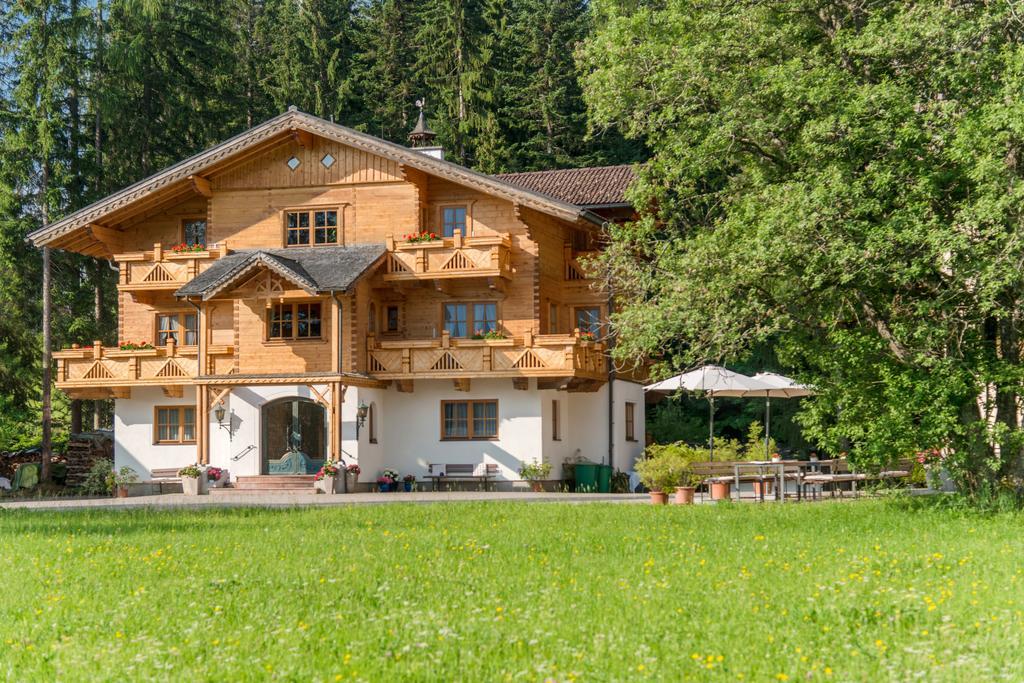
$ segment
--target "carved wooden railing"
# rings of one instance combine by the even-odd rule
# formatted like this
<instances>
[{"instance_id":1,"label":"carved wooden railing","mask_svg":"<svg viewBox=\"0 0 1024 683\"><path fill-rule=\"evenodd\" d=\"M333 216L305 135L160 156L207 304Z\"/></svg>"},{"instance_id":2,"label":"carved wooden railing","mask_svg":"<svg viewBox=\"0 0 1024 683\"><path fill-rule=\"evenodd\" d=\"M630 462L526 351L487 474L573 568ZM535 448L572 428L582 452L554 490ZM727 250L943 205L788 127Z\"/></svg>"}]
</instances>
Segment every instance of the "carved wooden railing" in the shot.
<instances>
[{"instance_id":1,"label":"carved wooden railing","mask_svg":"<svg viewBox=\"0 0 1024 683\"><path fill-rule=\"evenodd\" d=\"M196 346L179 347L171 340L164 346L145 349L122 350L118 347L106 347L97 341L92 347L67 349L53 353L57 365L56 385L60 388L129 386L138 385L167 385L191 383L197 375L198 365L198 351ZM233 355L233 346L211 346L206 349L209 356Z\"/></svg>"},{"instance_id":2,"label":"carved wooden railing","mask_svg":"<svg viewBox=\"0 0 1024 683\"><path fill-rule=\"evenodd\" d=\"M124 291L136 291L177 289L195 277L213 261L228 254L226 243L221 243L216 248L199 251L188 251L177 253L156 243L152 250L124 253L113 256L118 264L120 273L118 289Z\"/></svg>"},{"instance_id":3,"label":"carved wooden railing","mask_svg":"<svg viewBox=\"0 0 1024 683\"><path fill-rule=\"evenodd\" d=\"M514 271L511 256L511 240L509 236L487 236L463 237L459 231L455 231L455 237L421 242L396 241L390 234L386 239L387 255L384 279L392 281L428 279L485 277L511 278Z\"/></svg>"},{"instance_id":4,"label":"carved wooden railing","mask_svg":"<svg viewBox=\"0 0 1024 683\"><path fill-rule=\"evenodd\" d=\"M439 339L378 340L372 335L368 336L367 358L369 374L382 379L489 377L575 377L601 380L607 377L607 363L603 344L586 340L577 335L525 335L521 337L493 340L453 339L445 331Z\"/></svg>"},{"instance_id":5,"label":"carved wooden railing","mask_svg":"<svg viewBox=\"0 0 1024 683\"><path fill-rule=\"evenodd\" d=\"M567 281L586 281L591 279L583 262L599 253L595 251L578 251L574 250L570 243L566 243L563 250L564 254L563 258L565 271L564 278Z\"/></svg>"}]
</instances>

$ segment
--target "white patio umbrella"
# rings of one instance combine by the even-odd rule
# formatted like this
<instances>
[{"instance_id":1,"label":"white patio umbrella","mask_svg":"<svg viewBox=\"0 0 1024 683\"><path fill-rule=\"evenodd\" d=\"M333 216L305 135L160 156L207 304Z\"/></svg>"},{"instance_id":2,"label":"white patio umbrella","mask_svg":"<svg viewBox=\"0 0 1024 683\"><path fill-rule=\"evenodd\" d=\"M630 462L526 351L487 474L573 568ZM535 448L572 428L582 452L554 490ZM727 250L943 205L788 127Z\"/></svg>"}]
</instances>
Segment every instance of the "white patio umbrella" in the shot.
<instances>
[{"instance_id":1,"label":"white patio umbrella","mask_svg":"<svg viewBox=\"0 0 1024 683\"><path fill-rule=\"evenodd\" d=\"M709 401L710 424L709 429L709 440L710 460L714 460L714 401L716 397L742 397L752 392L763 392L772 390L771 386L758 380L715 365L708 365L645 387L645 392L671 394L681 390L706 393Z\"/></svg>"},{"instance_id":2,"label":"white patio umbrella","mask_svg":"<svg viewBox=\"0 0 1024 683\"><path fill-rule=\"evenodd\" d=\"M764 396L766 401L765 424L765 460L770 458L769 448L770 432L770 403L772 398L795 398L814 395L814 391L808 386L798 383L794 380L779 374L766 372L757 374L752 378L768 387L764 389L757 389L742 393L742 397L759 397Z\"/></svg>"}]
</instances>

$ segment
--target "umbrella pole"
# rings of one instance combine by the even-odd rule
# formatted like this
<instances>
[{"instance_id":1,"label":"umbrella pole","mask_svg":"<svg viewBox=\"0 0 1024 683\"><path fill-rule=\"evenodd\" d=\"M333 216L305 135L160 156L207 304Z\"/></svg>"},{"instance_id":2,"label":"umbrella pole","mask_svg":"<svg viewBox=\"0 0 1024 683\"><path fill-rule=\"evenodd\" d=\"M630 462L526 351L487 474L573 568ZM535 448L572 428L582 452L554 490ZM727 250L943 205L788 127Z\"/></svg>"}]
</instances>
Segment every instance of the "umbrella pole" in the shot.
<instances>
[{"instance_id":1,"label":"umbrella pole","mask_svg":"<svg viewBox=\"0 0 1024 683\"><path fill-rule=\"evenodd\" d=\"M765 460L770 460L769 446L770 432L770 396L766 393L766 402L765 425L765 452L766 456Z\"/></svg>"},{"instance_id":2,"label":"umbrella pole","mask_svg":"<svg viewBox=\"0 0 1024 683\"><path fill-rule=\"evenodd\" d=\"M712 394L709 398L709 413L710 417L709 424L710 424L709 433L710 461L714 461L714 397Z\"/></svg>"}]
</instances>

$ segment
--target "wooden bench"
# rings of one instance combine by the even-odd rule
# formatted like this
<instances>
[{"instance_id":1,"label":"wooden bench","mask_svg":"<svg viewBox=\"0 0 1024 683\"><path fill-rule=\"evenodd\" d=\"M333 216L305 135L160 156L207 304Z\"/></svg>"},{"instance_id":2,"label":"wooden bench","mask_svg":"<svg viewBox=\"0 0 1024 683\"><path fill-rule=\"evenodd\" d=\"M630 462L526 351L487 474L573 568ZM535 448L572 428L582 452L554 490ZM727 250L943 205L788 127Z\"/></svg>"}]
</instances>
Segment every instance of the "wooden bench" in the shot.
<instances>
[{"instance_id":1,"label":"wooden bench","mask_svg":"<svg viewBox=\"0 0 1024 683\"><path fill-rule=\"evenodd\" d=\"M494 463L429 463L426 479L432 480L432 491L438 491L440 483L445 480L454 481L476 481L483 482L485 492L491 479L497 478L499 471L498 464Z\"/></svg>"},{"instance_id":2,"label":"wooden bench","mask_svg":"<svg viewBox=\"0 0 1024 683\"><path fill-rule=\"evenodd\" d=\"M702 486L701 491L702 501L706 489L712 484L721 483L727 483L732 485L736 483L735 471L733 462L693 462L688 469L691 473L702 478L701 482ZM775 479L774 475L765 475L750 473L740 474L740 482L762 482Z\"/></svg>"},{"instance_id":3,"label":"wooden bench","mask_svg":"<svg viewBox=\"0 0 1024 683\"><path fill-rule=\"evenodd\" d=\"M845 458L821 462L830 465L830 473L814 473L803 475L803 485L806 496L807 487L814 487L814 498L818 490L824 493L824 486L829 485L831 496L835 498L837 490L842 498L842 489L837 485L849 482L851 493L856 497L858 493L857 484L863 482L907 478L910 474L912 463L910 459L902 459L897 462L896 469L884 470L877 473L864 473L851 471Z\"/></svg>"}]
</instances>

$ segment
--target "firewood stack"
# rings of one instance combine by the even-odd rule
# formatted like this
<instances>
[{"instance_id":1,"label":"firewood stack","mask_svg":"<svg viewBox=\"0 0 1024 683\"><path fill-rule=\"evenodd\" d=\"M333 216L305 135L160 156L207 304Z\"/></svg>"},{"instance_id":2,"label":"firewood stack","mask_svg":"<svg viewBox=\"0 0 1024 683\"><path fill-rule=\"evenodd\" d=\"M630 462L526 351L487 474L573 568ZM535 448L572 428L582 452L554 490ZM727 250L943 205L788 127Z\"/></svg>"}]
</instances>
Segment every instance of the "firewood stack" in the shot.
<instances>
[{"instance_id":1,"label":"firewood stack","mask_svg":"<svg viewBox=\"0 0 1024 683\"><path fill-rule=\"evenodd\" d=\"M97 431L71 435L66 451L67 467L67 486L76 486L83 483L89 471L97 460L105 458L113 462L113 448L112 431Z\"/></svg>"}]
</instances>

